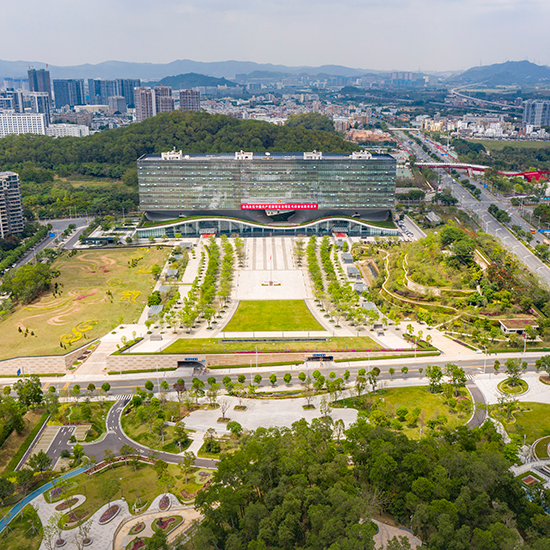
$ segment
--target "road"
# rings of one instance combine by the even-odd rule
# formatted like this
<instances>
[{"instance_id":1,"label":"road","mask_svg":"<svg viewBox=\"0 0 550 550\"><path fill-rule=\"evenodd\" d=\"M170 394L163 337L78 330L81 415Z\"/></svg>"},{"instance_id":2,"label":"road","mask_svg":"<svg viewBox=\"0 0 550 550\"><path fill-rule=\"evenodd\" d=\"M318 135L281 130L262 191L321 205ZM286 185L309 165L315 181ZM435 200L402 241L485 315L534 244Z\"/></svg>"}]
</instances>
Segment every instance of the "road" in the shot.
<instances>
[{"instance_id":1,"label":"road","mask_svg":"<svg viewBox=\"0 0 550 550\"><path fill-rule=\"evenodd\" d=\"M508 251L515 255L535 274L550 287L550 269L537 257L502 224L495 219L487 210L490 205L494 204L510 213L513 222L529 233L531 227L518 213L512 209L508 201L501 197L493 195L485 188L477 183L474 179L464 175L467 179L481 190L480 201L476 199L450 175L442 169L435 169L441 176L442 187L450 188L453 194L459 201L460 208L476 213L483 224L483 230L499 239ZM413 140L412 145L409 139L401 132L397 132L400 138L412 151L417 157L423 161L429 162L433 160ZM439 152L429 142L425 140L426 145L432 153L439 156ZM542 243L542 235L535 234L535 243Z\"/></svg>"},{"instance_id":2,"label":"road","mask_svg":"<svg viewBox=\"0 0 550 550\"><path fill-rule=\"evenodd\" d=\"M126 444L140 450L142 456L146 457L150 455L153 450L134 441L127 436L122 429L121 422L121 417L124 407L129 403L129 397L116 402L110 409L106 419L107 434L97 442L83 444L85 455L95 458L96 462L101 462L104 458L105 451L109 449L113 451L115 456L119 456L121 447ZM178 463L182 461L180 455L164 452L158 452L158 458L170 463ZM196 467L211 468L216 468L217 462L211 459L197 458L195 462Z\"/></svg>"},{"instance_id":3,"label":"road","mask_svg":"<svg viewBox=\"0 0 550 550\"><path fill-rule=\"evenodd\" d=\"M64 248L72 249L77 241L79 236L87 226L87 219L83 218L62 218L64 219L46 220L41 220L42 225L52 224L52 228L51 232L55 233L55 237L48 237L16 262L16 267L19 267L32 261L36 254L46 248L50 248L55 245L54 241L60 237L70 224L75 224L77 227L76 231L72 234L68 241L64 244Z\"/></svg>"}]
</instances>

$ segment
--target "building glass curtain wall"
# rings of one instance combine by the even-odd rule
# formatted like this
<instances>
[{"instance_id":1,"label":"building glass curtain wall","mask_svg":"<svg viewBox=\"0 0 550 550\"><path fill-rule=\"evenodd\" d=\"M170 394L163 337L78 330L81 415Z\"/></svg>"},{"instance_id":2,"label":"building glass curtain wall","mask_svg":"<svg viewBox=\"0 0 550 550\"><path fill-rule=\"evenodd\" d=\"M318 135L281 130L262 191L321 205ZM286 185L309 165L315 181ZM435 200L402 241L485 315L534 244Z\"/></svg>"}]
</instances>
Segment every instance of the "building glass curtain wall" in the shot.
<instances>
[{"instance_id":1,"label":"building glass curtain wall","mask_svg":"<svg viewBox=\"0 0 550 550\"><path fill-rule=\"evenodd\" d=\"M270 210L289 209L291 216L288 221L300 223L327 215L345 215L364 219L379 220L385 219L394 205L396 161L389 155L314 153L315 154L293 153L254 154L244 153L240 159L238 154L194 155L168 154L143 156L138 161L140 207L152 219L157 219L204 215L227 215L259 222L270 223Z\"/></svg>"}]
</instances>

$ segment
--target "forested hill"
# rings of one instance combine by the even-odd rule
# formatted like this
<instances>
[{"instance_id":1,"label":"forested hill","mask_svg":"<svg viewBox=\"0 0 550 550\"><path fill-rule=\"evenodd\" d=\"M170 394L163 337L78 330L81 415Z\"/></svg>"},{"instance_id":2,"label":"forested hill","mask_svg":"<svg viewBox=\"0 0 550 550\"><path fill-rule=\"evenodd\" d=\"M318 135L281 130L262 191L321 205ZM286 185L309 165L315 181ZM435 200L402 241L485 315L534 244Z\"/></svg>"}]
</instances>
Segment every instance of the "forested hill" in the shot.
<instances>
[{"instance_id":1,"label":"forested hill","mask_svg":"<svg viewBox=\"0 0 550 550\"><path fill-rule=\"evenodd\" d=\"M359 147L325 131L308 130L302 127L281 127L260 121L241 121L228 116L203 113L173 111L123 128L104 131L89 137L79 138L68 137L55 139L46 136L30 135L10 136L0 139L0 170L19 170L26 162L45 169L53 170L59 175L64 176L73 173L94 176L120 178L126 170L135 168L136 160L143 154L158 153L176 148L188 153L205 153L230 152L242 150L258 152L286 152L318 150L328 152L351 152Z\"/></svg>"}]
</instances>

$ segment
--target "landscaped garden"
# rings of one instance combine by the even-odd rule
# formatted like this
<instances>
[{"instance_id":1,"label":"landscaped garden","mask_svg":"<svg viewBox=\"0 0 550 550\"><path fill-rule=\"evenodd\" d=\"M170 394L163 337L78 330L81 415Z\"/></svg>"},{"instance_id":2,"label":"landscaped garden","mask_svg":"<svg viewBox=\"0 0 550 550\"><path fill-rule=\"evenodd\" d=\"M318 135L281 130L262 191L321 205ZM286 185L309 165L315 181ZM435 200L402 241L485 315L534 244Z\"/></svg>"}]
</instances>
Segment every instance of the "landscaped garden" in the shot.
<instances>
[{"instance_id":1,"label":"landscaped garden","mask_svg":"<svg viewBox=\"0 0 550 550\"><path fill-rule=\"evenodd\" d=\"M135 322L144 306L148 295L155 282L150 269L155 264L163 265L168 255L168 250L152 248L138 249L92 250L81 252L65 253L52 264L52 269L60 272L59 276L52 280L50 289L29 304L16 305L12 313L0 321L0 359L18 356L63 354L84 345L91 340L103 335L112 328L125 322ZM131 267L132 260L140 257L135 267Z\"/></svg>"},{"instance_id":2,"label":"landscaped garden","mask_svg":"<svg viewBox=\"0 0 550 550\"><path fill-rule=\"evenodd\" d=\"M468 421L471 411L471 402L462 389L460 398L449 396L444 393L431 393L427 387L407 387L403 388L382 389L369 394L343 399L333 403L333 407L348 407L355 408L359 411L359 415L367 417L375 425L386 426L402 432L410 438L418 439L420 434L443 429L452 429L463 424Z\"/></svg>"},{"instance_id":3,"label":"landscaped garden","mask_svg":"<svg viewBox=\"0 0 550 550\"><path fill-rule=\"evenodd\" d=\"M311 313L303 300L251 300L240 302L236 312L223 329L226 332L257 331L320 331L324 330Z\"/></svg>"},{"instance_id":4,"label":"landscaped garden","mask_svg":"<svg viewBox=\"0 0 550 550\"><path fill-rule=\"evenodd\" d=\"M189 409L183 404L177 401L166 401L155 398L142 397L137 396L126 409L121 419L122 429L134 441L150 448L166 452L179 453L185 450L191 443L189 436L190 431L185 429L184 423L180 420ZM177 421L176 426L168 425L166 421Z\"/></svg>"},{"instance_id":5,"label":"landscaped garden","mask_svg":"<svg viewBox=\"0 0 550 550\"><path fill-rule=\"evenodd\" d=\"M512 436L519 436L522 444L524 435L526 444L531 444L536 440L542 437L550 435L550 405L546 404L530 402L519 402L511 400L510 402L492 406L491 408L493 416L501 410L501 414L497 414L497 419L501 421L508 433ZM542 451L543 445L537 448L538 452Z\"/></svg>"}]
</instances>

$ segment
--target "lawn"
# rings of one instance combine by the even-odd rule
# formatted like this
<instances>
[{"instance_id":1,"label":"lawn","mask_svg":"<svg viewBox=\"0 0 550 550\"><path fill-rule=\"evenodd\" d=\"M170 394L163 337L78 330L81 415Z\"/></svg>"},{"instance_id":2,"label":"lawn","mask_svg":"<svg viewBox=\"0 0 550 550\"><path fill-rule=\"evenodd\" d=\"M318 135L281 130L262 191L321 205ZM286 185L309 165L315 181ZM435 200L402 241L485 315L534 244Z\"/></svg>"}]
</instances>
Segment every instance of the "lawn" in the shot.
<instances>
[{"instance_id":1,"label":"lawn","mask_svg":"<svg viewBox=\"0 0 550 550\"><path fill-rule=\"evenodd\" d=\"M130 323L137 320L154 285L154 280L150 272L151 266L155 264L164 265L169 250L153 248L95 250L81 251L70 257L67 252L53 264L52 268L60 271L60 276L52 280L52 289L30 304L19 306L0 325L0 360L17 356L51 355L64 354L85 344L91 340L101 336L122 322ZM127 265L132 258L141 258L133 269ZM55 296L52 291L56 282L62 293Z\"/></svg>"},{"instance_id":2,"label":"lawn","mask_svg":"<svg viewBox=\"0 0 550 550\"><path fill-rule=\"evenodd\" d=\"M537 439L544 436L550 435L550 405L530 402L522 402L520 404L522 411L514 411L515 422L507 423L504 425L510 435L518 435L522 438L526 433L526 443L531 444Z\"/></svg>"},{"instance_id":3,"label":"lawn","mask_svg":"<svg viewBox=\"0 0 550 550\"><path fill-rule=\"evenodd\" d=\"M324 330L310 312L303 300L260 300L256 301L241 301L235 313L223 330L228 332L251 331L314 331Z\"/></svg>"},{"instance_id":4,"label":"lawn","mask_svg":"<svg viewBox=\"0 0 550 550\"><path fill-rule=\"evenodd\" d=\"M42 538L42 525L35 510L31 506L27 505L23 511L23 515L12 521L9 525L9 529L6 529L0 536L0 547L7 550L38 550L41 544Z\"/></svg>"},{"instance_id":5,"label":"lawn","mask_svg":"<svg viewBox=\"0 0 550 550\"><path fill-rule=\"evenodd\" d=\"M129 506L130 511L133 511L133 507L139 497L138 508L149 505L156 496L165 492L166 486L158 484L157 475L151 465L140 464L135 472L132 465L123 465L110 468L92 476L82 474L72 479L78 484L73 494L87 495L86 501L74 510L80 512L87 512L89 517L107 502L101 495L100 488L104 479L120 483L120 489L112 500L120 499L123 495ZM189 492L194 492L198 488L193 472L189 476L189 480L186 485L177 465L169 464L167 472L174 485L169 491L176 495L180 495L180 491L184 489Z\"/></svg>"},{"instance_id":6,"label":"lawn","mask_svg":"<svg viewBox=\"0 0 550 550\"><path fill-rule=\"evenodd\" d=\"M544 149L550 147L550 142L546 141L516 141L494 140L472 140L471 143L481 143L486 149L491 150L500 151L507 147L519 149Z\"/></svg>"},{"instance_id":7,"label":"lawn","mask_svg":"<svg viewBox=\"0 0 550 550\"><path fill-rule=\"evenodd\" d=\"M233 342L227 343L217 339L178 339L163 350L162 354L207 353L205 354L228 353L240 351L248 351L253 352L256 348L259 353L294 351L298 352L303 351L349 351L353 350L364 351L370 350L375 351L383 348L368 336L359 337L332 337L324 341L287 341L283 339L275 342L253 341Z\"/></svg>"},{"instance_id":8,"label":"lawn","mask_svg":"<svg viewBox=\"0 0 550 550\"><path fill-rule=\"evenodd\" d=\"M444 402L445 398L442 393L433 394L425 387L415 387L410 387L386 389L377 391L374 395L370 394L363 396L367 405L382 411L390 420L396 417L395 413L399 407L405 406L410 412L418 407L421 411L417 425L409 428L405 422L402 432L410 438L419 438L421 428L425 434L429 431L425 424L430 420L436 419L438 415L445 415L448 421L444 427L452 429L465 423L470 418L470 413L460 414L451 412L449 407ZM365 407L356 406L348 399L340 402L340 406L346 405L365 411Z\"/></svg>"}]
</instances>

